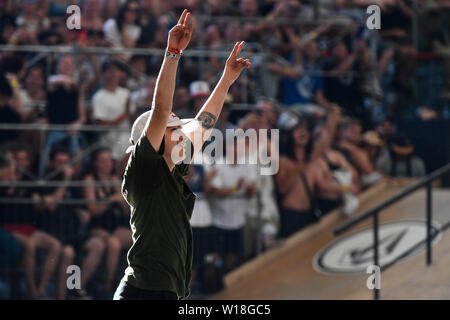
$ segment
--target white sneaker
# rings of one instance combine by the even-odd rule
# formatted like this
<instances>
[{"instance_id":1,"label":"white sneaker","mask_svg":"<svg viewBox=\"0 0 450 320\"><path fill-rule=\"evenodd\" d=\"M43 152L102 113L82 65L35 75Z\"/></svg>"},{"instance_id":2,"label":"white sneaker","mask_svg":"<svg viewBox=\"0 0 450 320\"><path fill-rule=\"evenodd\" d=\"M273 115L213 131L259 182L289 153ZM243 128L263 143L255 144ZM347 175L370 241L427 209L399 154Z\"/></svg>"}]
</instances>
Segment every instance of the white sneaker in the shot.
<instances>
[{"instance_id":1,"label":"white sneaker","mask_svg":"<svg viewBox=\"0 0 450 320\"><path fill-rule=\"evenodd\" d=\"M335 178L341 186L342 185L350 185L352 182L352 176L351 172L344 170L340 169L334 171L333 174Z\"/></svg>"},{"instance_id":2,"label":"white sneaker","mask_svg":"<svg viewBox=\"0 0 450 320\"><path fill-rule=\"evenodd\" d=\"M365 174L361 176L361 181L363 185L364 186L368 186L373 184L381 180L384 177L378 172L374 172L370 174Z\"/></svg>"},{"instance_id":3,"label":"white sneaker","mask_svg":"<svg viewBox=\"0 0 450 320\"><path fill-rule=\"evenodd\" d=\"M344 215L349 216L351 216L359 207L359 203L360 205L359 199L351 193L347 192L343 194L343 198L344 204L343 211Z\"/></svg>"}]
</instances>

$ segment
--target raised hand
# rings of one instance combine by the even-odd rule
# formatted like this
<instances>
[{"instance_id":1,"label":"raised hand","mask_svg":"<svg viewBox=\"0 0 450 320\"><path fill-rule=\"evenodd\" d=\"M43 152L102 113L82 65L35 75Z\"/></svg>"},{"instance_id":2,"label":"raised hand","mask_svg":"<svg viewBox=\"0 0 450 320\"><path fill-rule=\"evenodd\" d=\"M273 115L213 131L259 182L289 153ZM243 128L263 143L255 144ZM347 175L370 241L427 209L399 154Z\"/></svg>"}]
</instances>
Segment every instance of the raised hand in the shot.
<instances>
[{"instance_id":1,"label":"raised hand","mask_svg":"<svg viewBox=\"0 0 450 320\"><path fill-rule=\"evenodd\" d=\"M238 78L243 69L251 67L251 63L249 59L238 58L241 51L246 42L242 41L236 43L226 62L224 73L224 77L233 82Z\"/></svg>"},{"instance_id":2,"label":"raised hand","mask_svg":"<svg viewBox=\"0 0 450 320\"><path fill-rule=\"evenodd\" d=\"M190 41L192 34L193 27L193 23L189 24L191 14L185 9L181 15L179 19L177 24L169 31L168 40L168 47L174 49L180 50L184 50L188 45Z\"/></svg>"}]
</instances>

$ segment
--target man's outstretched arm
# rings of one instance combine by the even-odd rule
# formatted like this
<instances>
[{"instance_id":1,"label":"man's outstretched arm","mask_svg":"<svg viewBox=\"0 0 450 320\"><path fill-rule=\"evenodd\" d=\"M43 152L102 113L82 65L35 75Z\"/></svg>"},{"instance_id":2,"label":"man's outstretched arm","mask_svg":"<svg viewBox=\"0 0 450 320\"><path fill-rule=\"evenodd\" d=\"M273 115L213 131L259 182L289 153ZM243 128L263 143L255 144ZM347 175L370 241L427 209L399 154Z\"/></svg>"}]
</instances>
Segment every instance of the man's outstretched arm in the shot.
<instances>
[{"instance_id":1,"label":"man's outstretched arm","mask_svg":"<svg viewBox=\"0 0 450 320\"><path fill-rule=\"evenodd\" d=\"M146 131L146 135L149 141L155 150L159 150L165 131L166 127L172 108L175 85L176 74L179 60L179 57L171 57L165 56L156 82L152 105L154 110ZM189 26L190 14L185 8L177 24L169 31L167 51L172 52L182 52L188 45L192 34L193 24Z\"/></svg>"},{"instance_id":2,"label":"man's outstretched arm","mask_svg":"<svg viewBox=\"0 0 450 320\"><path fill-rule=\"evenodd\" d=\"M239 76L243 69L250 68L251 64L249 59L238 58L241 51L245 43L244 41L236 43L227 60L223 74L212 93L195 118L199 121L199 125L195 131L186 133L194 145L194 155L191 157L194 158L195 154L200 150L203 144L209 137L211 130L214 126L220 114L227 94L230 87Z\"/></svg>"}]
</instances>

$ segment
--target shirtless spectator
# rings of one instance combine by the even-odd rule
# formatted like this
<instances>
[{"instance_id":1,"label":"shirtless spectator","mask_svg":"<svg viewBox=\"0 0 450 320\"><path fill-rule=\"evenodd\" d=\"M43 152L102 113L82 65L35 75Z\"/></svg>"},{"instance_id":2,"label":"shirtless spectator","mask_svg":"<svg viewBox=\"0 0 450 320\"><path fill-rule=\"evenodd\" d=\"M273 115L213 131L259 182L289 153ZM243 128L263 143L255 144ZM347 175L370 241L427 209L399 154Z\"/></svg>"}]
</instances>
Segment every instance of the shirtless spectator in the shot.
<instances>
[{"instance_id":1,"label":"shirtless spectator","mask_svg":"<svg viewBox=\"0 0 450 320\"><path fill-rule=\"evenodd\" d=\"M281 228L280 237L286 237L319 220L321 216L317 195L318 191L333 193L339 199L340 195L350 190L356 192L354 185L342 186L334 180L331 174L326 172L317 160L311 160L313 154L318 152L314 150L313 142L310 139L310 134L307 126L305 122L300 122L292 131L293 149L288 153L280 156L280 168L276 178L278 189L281 196L280 219Z\"/></svg>"}]
</instances>

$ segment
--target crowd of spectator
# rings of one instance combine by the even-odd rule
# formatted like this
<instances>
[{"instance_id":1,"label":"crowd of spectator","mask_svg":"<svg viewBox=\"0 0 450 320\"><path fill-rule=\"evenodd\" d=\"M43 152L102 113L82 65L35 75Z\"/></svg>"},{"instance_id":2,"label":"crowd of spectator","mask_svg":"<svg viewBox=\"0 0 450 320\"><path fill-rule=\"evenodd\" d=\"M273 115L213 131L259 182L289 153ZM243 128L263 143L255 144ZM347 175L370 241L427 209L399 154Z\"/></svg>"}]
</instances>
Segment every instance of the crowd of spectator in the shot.
<instances>
[{"instance_id":1,"label":"crowd of spectator","mask_svg":"<svg viewBox=\"0 0 450 320\"><path fill-rule=\"evenodd\" d=\"M0 51L0 124L55 124L62 130L0 130L0 206L1 270L22 267L28 298L66 298L109 297L121 274L126 251L132 242L128 221L130 210L120 191L120 181L128 159L124 151L129 144L130 124L151 105L157 73L163 55L109 54L95 54L82 51L86 47L143 48L164 49L168 31L183 8L189 8L196 26L189 48L227 52L237 40L249 43L242 55L254 56L251 69L232 86L216 128L225 133L227 129L280 129L279 172L274 176L259 175L260 164L241 165L236 157L231 165L220 159L192 165L186 180L198 197L191 222L194 238L193 294L209 294L221 289L224 274L285 238L319 220L327 213L341 206L345 215L352 215L359 206L358 194L386 176L399 177L419 177L426 174L424 162L414 154L414 145L405 134L396 130L398 119L416 116L426 120L445 117L450 95L449 0L419 1L419 44L413 40L413 0L378 0L382 21L375 56L370 50L371 35L365 25L367 0L320 0L317 8L313 1L299 0L169 1L147 0L134 1L110 0L59 1L53 0L0 1L0 44L29 45L60 45L80 49L79 54L8 51ZM216 56L203 58L185 56L181 61L174 98L174 112L182 118L195 115L207 99L213 86L220 76L224 59ZM436 104L417 105L416 73L420 59L436 60L443 70L443 81ZM81 30L69 30L66 26L66 6L74 3L81 6ZM81 265L81 290L66 290L67 266ZM258 138L258 147L249 153L274 152ZM253 109L245 111L232 109L235 104L253 104ZM199 29L200 13L211 16ZM237 145L224 143L225 156ZM83 125L97 125L96 130L82 130ZM313 23L317 10L322 24ZM69 182L84 181L83 187ZM292 19L280 24L276 19ZM228 16L227 23L218 18Z\"/></svg>"}]
</instances>

